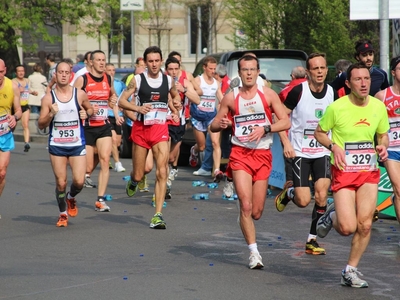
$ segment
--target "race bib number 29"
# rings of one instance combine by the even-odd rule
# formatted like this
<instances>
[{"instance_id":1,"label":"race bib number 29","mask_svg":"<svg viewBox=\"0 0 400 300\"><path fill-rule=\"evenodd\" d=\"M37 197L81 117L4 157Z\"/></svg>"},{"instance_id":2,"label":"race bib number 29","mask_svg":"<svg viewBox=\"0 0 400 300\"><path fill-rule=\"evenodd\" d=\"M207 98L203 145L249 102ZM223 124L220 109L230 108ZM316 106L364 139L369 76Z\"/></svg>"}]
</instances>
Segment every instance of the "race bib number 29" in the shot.
<instances>
[{"instance_id":1,"label":"race bib number 29","mask_svg":"<svg viewBox=\"0 0 400 300\"><path fill-rule=\"evenodd\" d=\"M235 135L240 142L247 142L248 140L248 136L253 130L256 127L267 125L265 113L255 113L253 114L239 115L234 117L235 127Z\"/></svg>"}]
</instances>

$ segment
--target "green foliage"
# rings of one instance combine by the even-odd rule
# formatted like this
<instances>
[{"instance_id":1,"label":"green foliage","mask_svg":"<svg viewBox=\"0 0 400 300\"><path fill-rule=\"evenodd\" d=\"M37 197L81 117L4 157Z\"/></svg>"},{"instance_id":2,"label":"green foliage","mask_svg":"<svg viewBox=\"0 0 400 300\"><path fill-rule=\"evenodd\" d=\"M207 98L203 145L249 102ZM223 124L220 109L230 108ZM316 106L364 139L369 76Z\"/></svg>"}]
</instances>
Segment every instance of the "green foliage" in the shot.
<instances>
[{"instance_id":1,"label":"green foliage","mask_svg":"<svg viewBox=\"0 0 400 300\"><path fill-rule=\"evenodd\" d=\"M233 34L232 40L237 48L251 49L256 48L275 48L300 49L308 53L317 52L327 53L328 64L333 65L339 58L354 60L354 42L361 38L370 38L377 49L379 44L379 21L349 21L349 0L228 0L233 27L241 30L246 34L246 39L239 39ZM377 54L376 61L380 59Z\"/></svg>"}]
</instances>

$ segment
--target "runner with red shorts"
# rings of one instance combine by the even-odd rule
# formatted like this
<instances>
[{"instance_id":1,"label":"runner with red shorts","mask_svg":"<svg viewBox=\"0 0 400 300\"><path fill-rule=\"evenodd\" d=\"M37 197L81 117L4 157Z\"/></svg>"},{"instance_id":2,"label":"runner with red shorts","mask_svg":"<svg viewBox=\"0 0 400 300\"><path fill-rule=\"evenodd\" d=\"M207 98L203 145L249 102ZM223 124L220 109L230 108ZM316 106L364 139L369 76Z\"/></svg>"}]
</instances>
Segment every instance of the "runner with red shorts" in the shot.
<instances>
[{"instance_id":1,"label":"runner with red shorts","mask_svg":"<svg viewBox=\"0 0 400 300\"><path fill-rule=\"evenodd\" d=\"M380 175L378 164L378 160L385 162L388 157L387 148L389 144L388 132L389 128L389 123L385 105L379 100L369 95L371 82L371 77L368 68L362 63L355 63L348 68L346 84L351 90L350 94L337 100L329 106L320 121L314 134L318 142L331 151L332 188L334 201L329 205L325 213L319 220L317 224L317 233L319 237L325 237L333 226L339 234L346 236L354 234L351 245L350 253L347 265L342 272L341 285L359 288L368 287L368 283L357 276L362 274L356 268L368 245L371 234L372 221L376 205ZM375 134L377 138L377 145L375 145L374 138ZM332 139L327 134L330 130L332 134Z\"/></svg>"},{"instance_id":2,"label":"runner with red shorts","mask_svg":"<svg viewBox=\"0 0 400 300\"><path fill-rule=\"evenodd\" d=\"M241 229L250 250L249 265L250 269L258 269L264 266L257 247L254 220L259 220L263 212L267 192L268 180L272 166L272 156L270 148L272 141L272 133L289 129L290 122L278 95L268 87L264 87L259 91L256 81L260 71L258 58L245 54L238 62L239 75L243 83L242 87L236 88L222 99L220 109L212 123L210 128L212 132L219 132L232 124L231 120L227 116L230 111L233 117L232 151L229 159L228 176L233 178L240 205L240 211L239 220ZM272 109L279 120L272 125Z\"/></svg>"},{"instance_id":3,"label":"runner with red shorts","mask_svg":"<svg viewBox=\"0 0 400 300\"><path fill-rule=\"evenodd\" d=\"M150 228L159 229L165 229L166 225L162 215L162 211L166 189L168 174L169 140L168 125L166 121L167 117L168 107L171 111L171 115L175 122L179 122L179 110L182 106L180 97L175 86L175 82L169 75L165 75L160 71L162 62L162 53L160 47L152 46L146 49L143 56L148 70L133 78L126 89L121 95L119 102L119 106L125 110L138 112L137 118L132 128L131 138L133 142L132 149L132 158L133 170L131 173L131 179L127 182L126 189L127 196L131 197L135 194L138 188L138 184L142 179L145 173L146 156L151 148L156 164L155 205L155 214L151 220L150 224ZM129 102L127 99L137 91L139 105ZM169 94L171 97L171 102L169 99Z\"/></svg>"}]
</instances>

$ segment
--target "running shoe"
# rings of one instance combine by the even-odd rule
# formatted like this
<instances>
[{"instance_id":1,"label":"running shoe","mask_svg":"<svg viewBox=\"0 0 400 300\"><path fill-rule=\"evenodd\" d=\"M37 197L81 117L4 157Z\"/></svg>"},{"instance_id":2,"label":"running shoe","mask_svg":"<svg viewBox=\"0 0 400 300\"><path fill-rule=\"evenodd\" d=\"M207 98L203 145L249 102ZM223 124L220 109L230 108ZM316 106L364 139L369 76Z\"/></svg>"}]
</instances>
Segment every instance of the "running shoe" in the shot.
<instances>
[{"instance_id":1,"label":"running shoe","mask_svg":"<svg viewBox=\"0 0 400 300\"><path fill-rule=\"evenodd\" d=\"M166 188L166 192L164 200L165 199L170 199L172 198L171 191L172 184L171 180L167 179Z\"/></svg>"},{"instance_id":2,"label":"running shoe","mask_svg":"<svg viewBox=\"0 0 400 300\"><path fill-rule=\"evenodd\" d=\"M67 193L66 201L67 205L67 210L68 216L72 217L76 217L78 213L78 207L77 207L75 198L68 199L68 197L69 193Z\"/></svg>"},{"instance_id":3,"label":"running shoe","mask_svg":"<svg viewBox=\"0 0 400 300\"><path fill-rule=\"evenodd\" d=\"M126 185L126 194L130 197L134 196L138 189L138 184L134 185L133 185L131 180L129 180Z\"/></svg>"},{"instance_id":4,"label":"running shoe","mask_svg":"<svg viewBox=\"0 0 400 300\"><path fill-rule=\"evenodd\" d=\"M153 207L157 206L155 204L155 194L153 194L152 201L152 207ZM163 207L164 208L168 207L167 206L167 204L164 200Z\"/></svg>"},{"instance_id":5,"label":"running shoe","mask_svg":"<svg viewBox=\"0 0 400 300\"><path fill-rule=\"evenodd\" d=\"M149 192L149 188L147 180L147 175L144 175L140 182L139 181L138 186L139 192Z\"/></svg>"},{"instance_id":6,"label":"running shoe","mask_svg":"<svg viewBox=\"0 0 400 300\"><path fill-rule=\"evenodd\" d=\"M68 215L66 214L60 214L59 217L58 221L56 225L58 227L67 227L68 225Z\"/></svg>"},{"instance_id":7,"label":"running shoe","mask_svg":"<svg viewBox=\"0 0 400 300\"><path fill-rule=\"evenodd\" d=\"M198 176L211 176L211 172L209 171L203 170L205 169L200 168L199 170L193 172L193 175Z\"/></svg>"},{"instance_id":8,"label":"running shoe","mask_svg":"<svg viewBox=\"0 0 400 300\"><path fill-rule=\"evenodd\" d=\"M168 176L169 180L171 180L171 181L175 180L175 177L177 177L178 171L177 169L172 169L172 167L169 174L169 178Z\"/></svg>"},{"instance_id":9,"label":"running shoe","mask_svg":"<svg viewBox=\"0 0 400 300\"><path fill-rule=\"evenodd\" d=\"M214 172L214 182L218 183L222 180L224 175L223 172L218 169L217 168Z\"/></svg>"},{"instance_id":10,"label":"running shoe","mask_svg":"<svg viewBox=\"0 0 400 300\"><path fill-rule=\"evenodd\" d=\"M198 160L199 162L198 155L199 154L194 151L194 146L192 146L190 151L190 155L189 162L190 166L195 167L198 165Z\"/></svg>"},{"instance_id":11,"label":"running shoe","mask_svg":"<svg viewBox=\"0 0 400 300\"><path fill-rule=\"evenodd\" d=\"M234 185L232 181L226 181L226 183L223 189L223 194L224 194L226 198L230 198L234 196L234 191L235 193L234 186Z\"/></svg>"},{"instance_id":12,"label":"running shoe","mask_svg":"<svg viewBox=\"0 0 400 300\"><path fill-rule=\"evenodd\" d=\"M113 168L111 161L109 163L109 169L112 170Z\"/></svg>"},{"instance_id":13,"label":"running shoe","mask_svg":"<svg viewBox=\"0 0 400 300\"><path fill-rule=\"evenodd\" d=\"M334 202L332 202L332 203L328 205L325 213L320 218L317 223L316 232L317 230L317 235L322 238L323 238L328 234L331 229L333 225L330 215L331 212L335 211Z\"/></svg>"},{"instance_id":14,"label":"running shoe","mask_svg":"<svg viewBox=\"0 0 400 300\"><path fill-rule=\"evenodd\" d=\"M122 165L122 163L121 162L117 162L116 161L114 170L117 172L125 172L126 170Z\"/></svg>"},{"instance_id":15,"label":"running shoe","mask_svg":"<svg viewBox=\"0 0 400 300\"><path fill-rule=\"evenodd\" d=\"M373 222L374 222L378 221L379 217L379 210L377 209L376 208L373 216Z\"/></svg>"},{"instance_id":16,"label":"running shoe","mask_svg":"<svg viewBox=\"0 0 400 300\"><path fill-rule=\"evenodd\" d=\"M96 186L91 179L90 176L85 176L85 178L84 187L89 188L96 188Z\"/></svg>"},{"instance_id":17,"label":"running shoe","mask_svg":"<svg viewBox=\"0 0 400 300\"><path fill-rule=\"evenodd\" d=\"M166 229L166 224L162 217L162 214L160 213L156 213L151 220L150 224L150 228L157 229Z\"/></svg>"},{"instance_id":18,"label":"running shoe","mask_svg":"<svg viewBox=\"0 0 400 300\"><path fill-rule=\"evenodd\" d=\"M345 270L342 270L341 277L341 285L346 286L357 288L366 288L368 287L368 283L366 281L359 278L358 275L363 276L363 274L357 270L357 268L353 269L348 270L350 271L345 272Z\"/></svg>"},{"instance_id":19,"label":"running shoe","mask_svg":"<svg viewBox=\"0 0 400 300\"><path fill-rule=\"evenodd\" d=\"M289 188L293 186L293 182L291 181L287 181L284 186L282 190L275 198L275 203L276 209L280 212L282 212L285 208L286 206L291 200L287 194Z\"/></svg>"},{"instance_id":20,"label":"running shoe","mask_svg":"<svg viewBox=\"0 0 400 300\"><path fill-rule=\"evenodd\" d=\"M326 253L325 249L319 246L318 241L317 243L316 239L311 239L310 241L306 243L306 246L305 253L315 255L325 255Z\"/></svg>"},{"instance_id":21,"label":"running shoe","mask_svg":"<svg viewBox=\"0 0 400 300\"><path fill-rule=\"evenodd\" d=\"M249 262L249 268L252 269L260 269L264 267L263 263L262 262L262 258L260 254L253 252L250 253Z\"/></svg>"},{"instance_id":22,"label":"running shoe","mask_svg":"<svg viewBox=\"0 0 400 300\"><path fill-rule=\"evenodd\" d=\"M28 152L30 148L31 148L29 143L25 143L24 148L24 152Z\"/></svg>"},{"instance_id":23,"label":"running shoe","mask_svg":"<svg viewBox=\"0 0 400 300\"><path fill-rule=\"evenodd\" d=\"M95 210L101 212L108 212L110 211L110 207L106 205L104 201L96 201L95 206Z\"/></svg>"}]
</instances>

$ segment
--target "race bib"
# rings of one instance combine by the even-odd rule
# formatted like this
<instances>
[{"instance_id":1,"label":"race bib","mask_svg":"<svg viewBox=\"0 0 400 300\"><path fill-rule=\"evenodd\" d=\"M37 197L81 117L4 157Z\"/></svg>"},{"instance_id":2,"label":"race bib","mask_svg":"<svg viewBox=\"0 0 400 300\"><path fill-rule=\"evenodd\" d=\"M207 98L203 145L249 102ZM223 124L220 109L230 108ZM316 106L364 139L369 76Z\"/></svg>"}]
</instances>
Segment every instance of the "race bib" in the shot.
<instances>
[{"instance_id":1,"label":"race bib","mask_svg":"<svg viewBox=\"0 0 400 300\"><path fill-rule=\"evenodd\" d=\"M152 106L150 111L146 114L144 116L144 125L152 125L156 124L160 125L165 124L167 116L168 108L168 104L163 102L155 102L150 104L152 105Z\"/></svg>"},{"instance_id":2,"label":"race bib","mask_svg":"<svg viewBox=\"0 0 400 300\"><path fill-rule=\"evenodd\" d=\"M7 115L4 115L0 116L0 136L1 136L10 132L10 129L8 121Z\"/></svg>"},{"instance_id":3,"label":"race bib","mask_svg":"<svg viewBox=\"0 0 400 300\"><path fill-rule=\"evenodd\" d=\"M234 117L235 127L235 135L240 142L248 142L248 135L252 132L255 127L258 127L268 125L265 113L253 113L255 114L238 115Z\"/></svg>"},{"instance_id":4,"label":"race bib","mask_svg":"<svg viewBox=\"0 0 400 300\"><path fill-rule=\"evenodd\" d=\"M56 121L54 122L53 131L53 141L57 143L74 143L78 141L79 141L79 120L76 120L72 121Z\"/></svg>"},{"instance_id":5,"label":"race bib","mask_svg":"<svg viewBox=\"0 0 400 300\"><path fill-rule=\"evenodd\" d=\"M305 129L303 138L302 143L302 151L303 153L314 154L318 153L326 151L325 150L325 148L315 139L314 134L314 129Z\"/></svg>"},{"instance_id":6,"label":"race bib","mask_svg":"<svg viewBox=\"0 0 400 300\"><path fill-rule=\"evenodd\" d=\"M215 98L201 98L200 104L196 107L201 111L206 112L214 112L215 110Z\"/></svg>"},{"instance_id":7,"label":"race bib","mask_svg":"<svg viewBox=\"0 0 400 300\"><path fill-rule=\"evenodd\" d=\"M344 145L346 164L345 172L371 171L377 171L377 156L372 142L368 141L364 142L346 142Z\"/></svg>"},{"instance_id":8,"label":"race bib","mask_svg":"<svg viewBox=\"0 0 400 300\"><path fill-rule=\"evenodd\" d=\"M400 119L399 121L395 121L390 123L389 138L389 147L391 147L400 146Z\"/></svg>"},{"instance_id":9,"label":"race bib","mask_svg":"<svg viewBox=\"0 0 400 300\"><path fill-rule=\"evenodd\" d=\"M24 91L20 93L20 101L28 101L29 97L29 90L24 90Z\"/></svg>"},{"instance_id":10,"label":"race bib","mask_svg":"<svg viewBox=\"0 0 400 300\"><path fill-rule=\"evenodd\" d=\"M92 120L104 120L108 118L108 108L109 108L107 100L90 100L90 102L92 105L97 104L99 109L96 115L93 115L89 118Z\"/></svg>"}]
</instances>

